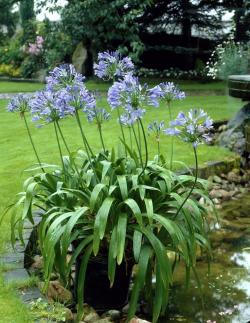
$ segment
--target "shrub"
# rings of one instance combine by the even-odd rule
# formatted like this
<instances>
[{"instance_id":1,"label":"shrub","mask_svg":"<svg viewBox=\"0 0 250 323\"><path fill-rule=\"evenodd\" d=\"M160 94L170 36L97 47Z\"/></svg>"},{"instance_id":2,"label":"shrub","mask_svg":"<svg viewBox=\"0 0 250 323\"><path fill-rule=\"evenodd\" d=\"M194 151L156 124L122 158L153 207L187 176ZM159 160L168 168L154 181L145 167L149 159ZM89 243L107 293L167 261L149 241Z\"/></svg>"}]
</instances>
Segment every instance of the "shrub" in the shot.
<instances>
[{"instance_id":1,"label":"shrub","mask_svg":"<svg viewBox=\"0 0 250 323\"><path fill-rule=\"evenodd\" d=\"M210 59L207 63L207 75L214 79L218 78L226 81L229 75L245 74L249 73L250 65L250 61L249 57L250 53L250 44L236 43L232 40L228 40L218 45L212 54Z\"/></svg>"},{"instance_id":2,"label":"shrub","mask_svg":"<svg viewBox=\"0 0 250 323\"><path fill-rule=\"evenodd\" d=\"M16 68L12 65L2 64L0 64L0 75L14 77L19 77L21 76L21 72L20 68Z\"/></svg>"}]
</instances>

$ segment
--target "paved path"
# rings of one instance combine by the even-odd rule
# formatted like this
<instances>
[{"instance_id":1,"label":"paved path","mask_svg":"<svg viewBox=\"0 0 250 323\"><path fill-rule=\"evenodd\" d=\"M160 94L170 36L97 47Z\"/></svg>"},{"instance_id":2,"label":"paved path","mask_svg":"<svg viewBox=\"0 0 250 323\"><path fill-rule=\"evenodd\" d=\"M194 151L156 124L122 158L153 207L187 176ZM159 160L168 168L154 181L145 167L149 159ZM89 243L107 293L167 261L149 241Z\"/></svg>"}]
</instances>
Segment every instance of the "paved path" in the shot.
<instances>
[{"instance_id":1,"label":"paved path","mask_svg":"<svg viewBox=\"0 0 250 323\"><path fill-rule=\"evenodd\" d=\"M0 256L0 265L7 267L3 275L4 280L6 284L23 282L28 280L30 276L24 267L24 252L29 240L30 235L32 231L32 227L28 221L25 222L23 231L24 241L24 247L21 243L17 242L15 246L16 248L14 251L10 245L8 246L5 254ZM18 290L17 292L23 302L29 305L31 301L35 301L39 298L45 299L44 298L40 291L37 287L33 286L34 287L27 287L21 290ZM40 222L40 217L34 217L35 224L36 223Z\"/></svg>"}]
</instances>

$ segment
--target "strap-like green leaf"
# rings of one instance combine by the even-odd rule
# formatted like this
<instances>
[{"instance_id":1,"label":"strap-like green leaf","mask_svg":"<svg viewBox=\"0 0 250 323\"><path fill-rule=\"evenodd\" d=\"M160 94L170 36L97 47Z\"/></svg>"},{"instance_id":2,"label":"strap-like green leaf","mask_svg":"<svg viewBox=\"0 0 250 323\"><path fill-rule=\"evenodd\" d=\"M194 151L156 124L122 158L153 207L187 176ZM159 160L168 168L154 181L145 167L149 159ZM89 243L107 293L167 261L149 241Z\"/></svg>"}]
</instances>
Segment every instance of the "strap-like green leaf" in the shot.
<instances>
[{"instance_id":1,"label":"strap-like green leaf","mask_svg":"<svg viewBox=\"0 0 250 323\"><path fill-rule=\"evenodd\" d=\"M90 197L90 209L93 210L94 210L95 204L97 203L98 197L102 190L104 190L105 187L106 189L106 185L102 183L100 183L96 185L93 190Z\"/></svg>"},{"instance_id":2,"label":"strap-like green leaf","mask_svg":"<svg viewBox=\"0 0 250 323\"><path fill-rule=\"evenodd\" d=\"M146 208L146 211L150 226L151 224L152 226L153 220L153 213L154 215L153 204L152 199L149 199L145 198L144 200Z\"/></svg>"},{"instance_id":3,"label":"strap-like green leaf","mask_svg":"<svg viewBox=\"0 0 250 323\"><path fill-rule=\"evenodd\" d=\"M121 194L123 200L125 200L128 196L128 190L126 176L122 175L118 175L117 178Z\"/></svg>"},{"instance_id":4,"label":"strap-like green leaf","mask_svg":"<svg viewBox=\"0 0 250 323\"><path fill-rule=\"evenodd\" d=\"M116 267L116 259L115 259L117 255L117 227L116 225L113 229L109 245L108 264L108 276L110 281L110 285L112 288L113 283L114 283Z\"/></svg>"},{"instance_id":5,"label":"strap-like green leaf","mask_svg":"<svg viewBox=\"0 0 250 323\"><path fill-rule=\"evenodd\" d=\"M140 231L136 230L135 229L133 236L133 248L134 258L137 263L139 261L140 251L141 253L142 237L142 233Z\"/></svg>"},{"instance_id":6,"label":"strap-like green leaf","mask_svg":"<svg viewBox=\"0 0 250 323\"><path fill-rule=\"evenodd\" d=\"M108 216L112 205L115 200L115 199L111 197L107 197L102 204L96 216L95 224L94 225L94 232L93 251L95 256L98 252L99 248L100 240L103 239L105 233Z\"/></svg>"},{"instance_id":7,"label":"strap-like green leaf","mask_svg":"<svg viewBox=\"0 0 250 323\"><path fill-rule=\"evenodd\" d=\"M124 203L129 206L129 207L133 213L139 225L142 226L143 224L142 220L142 216L141 211L137 203L134 199L128 198L130 199L125 200Z\"/></svg>"},{"instance_id":8,"label":"strap-like green leaf","mask_svg":"<svg viewBox=\"0 0 250 323\"><path fill-rule=\"evenodd\" d=\"M92 246L90 245L85 252L82 257L82 261L80 267L77 284L77 300L78 306L77 317L77 321L80 321L83 313L84 295L85 279L87 268L88 263L92 252Z\"/></svg>"},{"instance_id":9,"label":"strap-like green leaf","mask_svg":"<svg viewBox=\"0 0 250 323\"><path fill-rule=\"evenodd\" d=\"M125 242L126 238L127 222L127 214L125 213L121 213L119 216L117 226L117 250L118 248L117 255L117 262L119 266L122 262L124 253Z\"/></svg>"},{"instance_id":10,"label":"strap-like green leaf","mask_svg":"<svg viewBox=\"0 0 250 323\"><path fill-rule=\"evenodd\" d=\"M128 321L133 317L136 311L139 295L140 291L142 288L144 284L149 260L152 254L152 249L148 246L143 246L140 254L138 266L138 271L135 278L135 282L132 291L129 304Z\"/></svg>"}]
</instances>

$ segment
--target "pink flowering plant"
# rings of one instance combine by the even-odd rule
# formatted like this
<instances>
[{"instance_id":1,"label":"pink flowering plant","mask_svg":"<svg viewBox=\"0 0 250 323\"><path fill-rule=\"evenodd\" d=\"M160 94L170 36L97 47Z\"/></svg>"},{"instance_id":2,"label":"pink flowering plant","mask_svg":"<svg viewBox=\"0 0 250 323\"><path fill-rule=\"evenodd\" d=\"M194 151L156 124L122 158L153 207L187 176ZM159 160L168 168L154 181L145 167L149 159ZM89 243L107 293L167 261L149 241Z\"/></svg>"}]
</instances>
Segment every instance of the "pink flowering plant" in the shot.
<instances>
[{"instance_id":1,"label":"pink flowering plant","mask_svg":"<svg viewBox=\"0 0 250 323\"><path fill-rule=\"evenodd\" d=\"M77 73L72 65L64 65L56 68L49 73L45 89L36 93L32 98L20 95L12 99L8 107L9 112L19 112L23 120L38 163L36 173L25 181L23 191L19 195L12 218L12 242L15 243L16 235L23 242L22 229L27 218L34 225L33 215L35 210L40 210L41 221L38 225L39 244L44 261L44 278L48 285L52 273L56 272L60 280L66 288L71 288L72 267L80 256L80 274L77 280L76 296L78 305L78 319L80 320L83 309L84 298L89 292L83 287L88 277L87 270L90 260L100 256L107 258L107 274L111 286L115 283L117 269L124 263L137 264L134 282L129 298L128 320L134 316L139 299L142 295L152 313L152 321L157 323L158 317L166 311L170 289L172 285L175 268L179 261L186 267L187 281L191 271L195 272L197 248L202 248L209 253L209 242L207 238L206 216L208 208L198 202L201 195L211 204L207 194L205 182L197 177L198 160L197 151L200 144L209 140L209 131L212 127L212 121L204 111L195 109L186 114L180 112L176 120L171 120L168 128L163 121L159 122L155 121L147 127L142 120L148 109L159 106L160 100L165 100L170 114L172 100L185 99L185 94L177 89L173 83L163 83L151 89L147 84L142 84L134 74L134 66L129 57L123 59L118 52L107 52L98 54L98 61L94 66L96 75L101 78L114 81L107 94L110 111L100 107L94 94L88 90L83 76ZM158 143L161 137L166 135L175 136L193 147L196 167L194 175L178 175L171 170L158 146L158 156L151 161L148 151L147 133L154 134ZM31 115L32 121L42 127L49 123L53 124L61 165L52 167L44 162L36 148L26 118ZM115 147L108 147L103 136L103 123L114 117L120 125L120 148L116 151ZM82 149L73 153L60 125L67 118L75 118L76 134L82 138ZM102 149L96 152L89 142L87 127L81 123L80 114L84 114L89 123L95 123L97 128ZM71 257L68 261L67 254L73 245ZM67 157L62 154L63 146L68 151ZM170 259L170 252L174 255L174 259ZM117 112L116 118L112 110Z\"/></svg>"},{"instance_id":2,"label":"pink flowering plant","mask_svg":"<svg viewBox=\"0 0 250 323\"><path fill-rule=\"evenodd\" d=\"M26 51L28 54L37 56L42 54L43 52L43 48L44 40L42 36L37 36L35 41L34 43L30 43L28 44L28 48L26 48Z\"/></svg>"}]
</instances>

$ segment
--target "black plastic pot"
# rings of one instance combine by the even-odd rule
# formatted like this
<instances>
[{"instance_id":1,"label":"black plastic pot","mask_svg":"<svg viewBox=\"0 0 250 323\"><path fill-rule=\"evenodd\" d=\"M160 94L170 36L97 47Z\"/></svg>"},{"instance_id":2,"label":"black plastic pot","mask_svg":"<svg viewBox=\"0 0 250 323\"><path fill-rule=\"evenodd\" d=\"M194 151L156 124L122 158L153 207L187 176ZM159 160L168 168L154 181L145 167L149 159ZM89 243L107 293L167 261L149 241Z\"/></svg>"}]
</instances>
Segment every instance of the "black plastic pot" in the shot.
<instances>
[{"instance_id":1,"label":"black plastic pot","mask_svg":"<svg viewBox=\"0 0 250 323\"><path fill-rule=\"evenodd\" d=\"M84 301L98 311L104 311L110 309L120 309L127 303L130 280L132 269L132 263L130 262L126 263L123 261L120 266L116 265L116 271L115 280L111 289L110 286L110 282L108 278L108 268L107 257L94 257L90 258L87 269L85 281ZM76 265L76 269L75 284L74 288L76 297L77 285L82 256L77 258Z\"/></svg>"}]
</instances>

